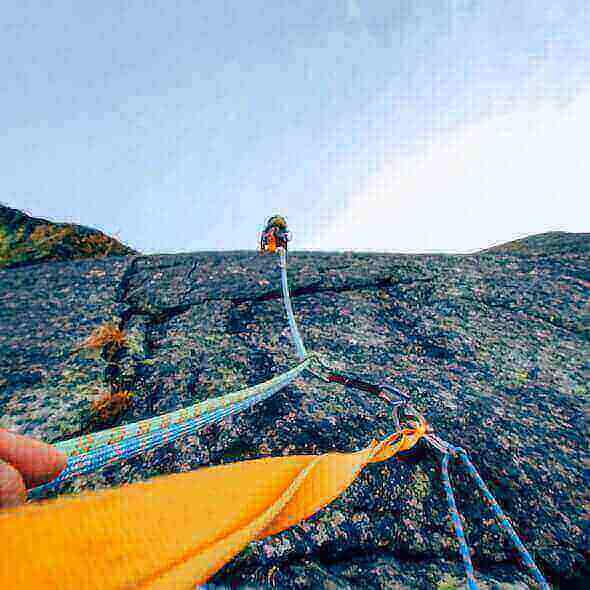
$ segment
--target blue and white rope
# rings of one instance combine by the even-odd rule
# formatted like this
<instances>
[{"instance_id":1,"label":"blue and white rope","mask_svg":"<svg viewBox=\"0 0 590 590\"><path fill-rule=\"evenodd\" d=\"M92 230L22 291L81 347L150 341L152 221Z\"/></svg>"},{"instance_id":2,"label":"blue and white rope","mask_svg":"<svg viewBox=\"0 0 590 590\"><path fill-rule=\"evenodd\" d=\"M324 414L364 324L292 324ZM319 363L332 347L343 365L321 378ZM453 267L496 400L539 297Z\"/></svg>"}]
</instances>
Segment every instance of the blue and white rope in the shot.
<instances>
[{"instance_id":1,"label":"blue and white rope","mask_svg":"<svg viewBox=\"0 0 590 590\"><path fill-rule=\"evenodd\" d=\"M122 460L128 459L176 440L181 437L194 432L207 425L219 422L226 417L246 409L270 397L275 393L288 385L307 368L309 361L305 361L287 372L266 382L239 392L242 396L246 391L251 391L255 394L233 403L228 403L215 409L184 421L172 424L166 427L127 437L119 441L113 441L93 448L87 452L70 455L66 466L57 478L48 483L29 490L29 498L37 498L50 490L55 488L65 481L77 476L95 471ZM234 393L219 399L225 401L235 396Z\"/></svg>"},{"instance_id":2,"label":"blue and white rope","mask_svg":"<svg viewBox=\"0 0 590 590\"><path fill-rule=\"evenodd\" d=\"M459 447L455 447L447 443L449 451L442 454L441 465L442 479L455 532L458 539L467 577L468 590L477 590L474 571L469 552L469 548L466 541L461 522L461 517L456 505L448 470L449 459L451 454L461 459L471 476L475 481L493 512L496 519L501 528L505 531L520 555L522 562L542 590L551 590L549 585L503 511L470 460L465 450Z\"/></svg>"},{"instance_id":3,"label":"blue and white rope","mask_svg":"<svg viewBox=\"0 0 590 590\"><path fill-rule=\"evenodd\" d=\"M277 249L280 257L281 279L284 305L288 320L293 342L296 349L297 355L300 360L304 360L306 358L307 354L305 347L297 326L292 307L288 287L286 261L286 251L282 248Z\"/></svg>"}]
</instances>

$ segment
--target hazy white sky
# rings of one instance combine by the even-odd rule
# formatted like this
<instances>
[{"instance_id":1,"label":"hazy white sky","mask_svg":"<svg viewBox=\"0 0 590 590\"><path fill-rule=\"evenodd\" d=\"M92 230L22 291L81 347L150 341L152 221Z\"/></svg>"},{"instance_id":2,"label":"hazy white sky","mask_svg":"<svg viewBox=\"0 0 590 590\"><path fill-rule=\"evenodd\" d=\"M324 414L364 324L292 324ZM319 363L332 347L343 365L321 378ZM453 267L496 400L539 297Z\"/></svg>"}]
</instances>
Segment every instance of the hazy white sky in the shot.
<instances>
[{"instance_id":1,"label":"hazy white sky","mask_svg":"<svg viewBox=\"0 0 590 590\"><path fill-rule=\"evenodd\" d=\"M357 249L381 251L436 251L442 249L450 251L467 251L519 237L549 230L584 232L590 230L590 169L586 148L590 132L590 92L586 92L567 105L559 106L544 104L495 117L432 137L430 143L419 154L405 155L393 154L381 171L369 178L338 216L309 246L330 249Z\"/></svg>"},{"instance_id":2,"label":"hazy white sky","mask_svg":"<svg viewBox=\"0 0 590 590\"><path fill-rule=\"evenodd\" d=\"M3 57L0 120L1 201L42 217L94 226L145 252L255 248L262 222L273 213L285 213L294 233L293 249L343 249L397 251L470 251L532 233L551 230L590 231L583 160L590 116L590 11L587 0L332 0L263 0L159 1L130 0L122 4L24 0L7 5L0 16L0 53Z\"/></svg>"}]
</instances>

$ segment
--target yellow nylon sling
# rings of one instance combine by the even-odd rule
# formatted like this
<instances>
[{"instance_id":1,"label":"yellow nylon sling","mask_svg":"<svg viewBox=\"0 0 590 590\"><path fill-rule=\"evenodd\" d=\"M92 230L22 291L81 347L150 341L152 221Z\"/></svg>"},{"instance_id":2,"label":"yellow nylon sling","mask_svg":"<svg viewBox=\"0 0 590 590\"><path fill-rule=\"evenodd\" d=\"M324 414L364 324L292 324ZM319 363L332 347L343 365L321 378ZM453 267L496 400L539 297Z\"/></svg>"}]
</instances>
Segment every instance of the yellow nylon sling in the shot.
<instances>
[{"instance_id":1,"label":"yellow nylon sling","mask_svg":"<svg viewBox=\"0 0 590 590\"><path fill-rule=\"evenodd\" d=\"M265 458L200 469L196 471L164 476L115 488L55 499L0 511L0 588L78 590L95 589L108 590L138 588L143 589L191 589L204 582L254 540L280 532L310 516L328 504L346 489L368 463L383 461L413 446L426 431L427 424L421 420L380 442L373 440L367 448L357 452Z\"/></svg>"}]
</instances>

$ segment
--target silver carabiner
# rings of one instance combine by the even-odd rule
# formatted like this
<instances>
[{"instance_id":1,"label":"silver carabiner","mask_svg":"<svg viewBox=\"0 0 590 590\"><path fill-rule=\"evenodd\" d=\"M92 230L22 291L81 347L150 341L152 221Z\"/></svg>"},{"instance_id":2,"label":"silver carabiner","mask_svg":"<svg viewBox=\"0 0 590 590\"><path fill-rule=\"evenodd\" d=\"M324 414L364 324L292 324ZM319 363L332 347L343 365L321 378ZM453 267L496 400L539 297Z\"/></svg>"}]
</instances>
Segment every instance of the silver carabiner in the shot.
<instances>
[{"instance_id":1,"label":"silver carabiner","mask_svg":"<svg viewBox=\"0 0 590 590\"><path fill-rule=\"evenodd\" d=\"M387 391L394 394L403 400L408 401L410 400L410 396L406 394L405 394L393 386L386 383L379 383L378 386L381 390ZM393 401L390 403L394 403Z\"/></svg>"}]
</instances>

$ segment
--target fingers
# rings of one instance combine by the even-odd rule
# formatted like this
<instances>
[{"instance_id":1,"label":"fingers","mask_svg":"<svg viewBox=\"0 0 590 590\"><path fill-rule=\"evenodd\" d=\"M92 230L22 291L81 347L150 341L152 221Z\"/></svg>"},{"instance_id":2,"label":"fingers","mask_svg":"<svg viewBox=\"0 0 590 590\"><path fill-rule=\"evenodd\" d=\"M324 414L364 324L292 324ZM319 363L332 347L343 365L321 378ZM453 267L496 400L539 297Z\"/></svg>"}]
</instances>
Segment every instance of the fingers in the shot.
<instances>
[{"instance_id":1,"label":"fingers","mask_svg":"<svg viewBox=\"0 0 590 590\"><path fill-rule=\"evenodd\" d=\"M14 467L0 459L0 508L7 508L17 506L24 503L27 497L24 481L19 473Z\"/></svg>"},{"instance_id":2,"label":"fingers","mask_svg":"<svg viewBox=\"0 0 590 590\"><path fill-rule=\"evenodd\" d=\"M32 487L49 481L58 475L65 468L67 461L67 456L62 452L43 442L0 429L0 459L11 466L17 471L27 487ZM7 482L12 481L5 466L4 471ZM10 485L15 485L13 481Z\"/></svg>"}]
</instances>

